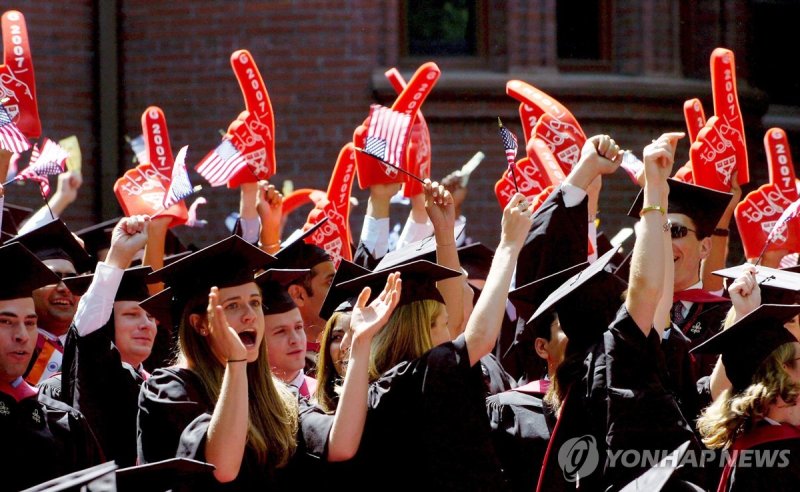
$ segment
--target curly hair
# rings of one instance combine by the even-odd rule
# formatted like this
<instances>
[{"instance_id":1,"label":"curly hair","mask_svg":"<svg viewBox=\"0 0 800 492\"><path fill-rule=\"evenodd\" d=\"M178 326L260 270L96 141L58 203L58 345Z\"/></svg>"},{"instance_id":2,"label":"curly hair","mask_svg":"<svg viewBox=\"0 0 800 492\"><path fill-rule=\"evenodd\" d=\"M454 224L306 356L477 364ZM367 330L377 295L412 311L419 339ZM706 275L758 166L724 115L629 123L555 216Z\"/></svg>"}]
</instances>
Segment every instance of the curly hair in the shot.
<instances>
[{"instance_id":1,"label":"curly hair","mask_svg":"<svg viewBox=\"0 0 800 492\"><path fill-rule=\"evenodd\" d=\"M749 386L737 394L730 389L726 390L704 411L696 423L704 444L711 449L722 449L730 447L736 437L751 430L754 424L766 416L771 406L779 397L789 404L794 404L800 395L800 383L795 382L786 368L795 364L795 343L787 343L778 347L763 361L754 375Z\"/></svg>"}]
</instances>

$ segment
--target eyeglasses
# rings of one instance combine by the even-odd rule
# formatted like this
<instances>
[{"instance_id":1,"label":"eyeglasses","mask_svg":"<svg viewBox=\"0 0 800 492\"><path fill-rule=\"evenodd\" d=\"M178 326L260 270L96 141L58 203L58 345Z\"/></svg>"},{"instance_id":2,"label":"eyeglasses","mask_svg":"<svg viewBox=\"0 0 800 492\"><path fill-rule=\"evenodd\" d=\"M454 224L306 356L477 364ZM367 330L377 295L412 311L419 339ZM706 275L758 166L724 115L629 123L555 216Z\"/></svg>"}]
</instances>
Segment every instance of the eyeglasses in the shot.
<instances>
[{"instance_id":1,"label":"eyeglasses","mask_svg":"<svg viewBox=\"0 0 800 492\"><path fill-rule=\"evenodd\" d=\"M689 228L683 225L677 224L672 224L670 227L670 231L672 239L677 239L685 237L690 232L698 233L697 231Z\"/></svg>"},{"instance_id":2,"label":"eyeglasses","mask_svg":"<svg viewBox=\"0 0 800 492\"><path fill-rule=\"evenodd\" d=\"M69 278L76 277L78 273L70 272L61 272L53 270L51 270L53 274L54 274L61 280L63 280Z\"/></svg>"}]
</instances>

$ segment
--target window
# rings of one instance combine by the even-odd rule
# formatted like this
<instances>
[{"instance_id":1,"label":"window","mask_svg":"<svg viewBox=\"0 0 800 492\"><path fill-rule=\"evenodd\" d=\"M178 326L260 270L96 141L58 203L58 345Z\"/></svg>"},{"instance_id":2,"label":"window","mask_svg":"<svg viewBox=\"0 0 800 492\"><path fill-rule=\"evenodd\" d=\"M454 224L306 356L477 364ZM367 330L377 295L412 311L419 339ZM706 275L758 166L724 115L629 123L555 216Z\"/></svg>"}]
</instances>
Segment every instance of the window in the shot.
<instances>
[{"instance_id":1,"label":"window","mask_svg":"<svg viewBox=\"0 0 800 492\"><path fill-rule=\"evenodd\" d=\"M611 48L610 0L586 0L579 2L564 0L556 0L556 21L557 55L560 69L610 69Z\"/></svg>"},{"instance_id":2,"label":"window","mask_svg":"<svg viewBox=\"0 0 800 492\"><path fill-rule=\"evenodd\" d=\"M486 56L486 0L405 0L400 3L401 7L400 17L401 23L401 55L405 58L429 58L434 57L463 58L482 58Z\"/></svg>"}]
</instances>

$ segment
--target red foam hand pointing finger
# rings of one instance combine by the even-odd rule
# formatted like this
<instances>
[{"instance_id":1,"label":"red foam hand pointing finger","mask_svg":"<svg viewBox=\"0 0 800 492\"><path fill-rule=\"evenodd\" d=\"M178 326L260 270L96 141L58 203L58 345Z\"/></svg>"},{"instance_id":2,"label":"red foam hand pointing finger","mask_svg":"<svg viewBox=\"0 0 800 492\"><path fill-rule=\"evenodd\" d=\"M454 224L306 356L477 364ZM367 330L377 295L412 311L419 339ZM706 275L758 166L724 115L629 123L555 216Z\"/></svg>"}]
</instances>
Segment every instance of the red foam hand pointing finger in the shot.
<instances>
[{"instance_id":1,"label":"red foam hand pointing finger","mask_svg":"<svg viewBox=\"0 0 800 492\"><path fill-rule=\"evenodd\" d=\"M531 120L530 116L534 116L537 120L547 113L554 119L563 124L563 128L572 132L572 138L580 142L581 147L585 141L586 137L577 120L568 109L555 99L537 88L520 80L512 80L507 82L506 87L506 93L515 99L527 105L526 112L527 117L523 123L523 128L537 122Z\"/></svg>"},{"instance_id":2,"label":"red foam hand pointing finger","mask_svg":"<svg viewBox=\"0 0 800 492\"><path fill-rule=\"evenodd\" d=\"M234 188L244 183L269 179L276 171L274 132L274 116L270 99L262 77L251 54L246 50L237 50L230 57L231 65L240 87L245 103L246 111L229 127L230 140L247 161L247 166L240 169L228 182L228 188Z\"/></svg>"},{"instance_id":3,"label":"red foam hand pointing finger","mask_svg":"<svg viewBox=\"0 0 800 492\"><path fill-rule=\"evenodd\" d=\"M151 105L144 112L141 118L145 147L145 154L149 156L150 162L141 164L127 172L115 182L114 192L126 216L142 215L171 217L170 227L184 224L188 219L188 210L183 200L165 209L163 208L164 198L171 182L172 168L174 163L165 116L160 108Z\"/></svg>"},{"instance_id":4,"label":"red foam hand pointing finger","mask_svg":"<svg viewBox=\"0 0 800 492\"><path fill-rule=\"evenodd\" d=\"M725 130L726 123L716 116L712 116L698 134L697 139L690 147L690 158L692 163L694 182L699 185L725 192L730 191L732 173L739 168L739 161L740 157L733 142L727 137L730 133Z\"/></svg>"},{"instance_id":5,"label":"red foam hand pointing finger","mask_svg":"<svg viewBox=\"0 0 800 492\"><path fill-rule=\"evenodd\" d=\"M38 112L34 71L25 20L23 15L19 11L9 10L2 15L2 31L4 58L3 62L0 66L0 100L9 98L4 104L12 120L23 134L29 138L38 138L41 134L41 125Z\"/></svg>"},{"instance_id":6,"label":"red foam hand pointing finger","mask_svg":"<svg viewBox=\"0 0 800 492\"><path fill-rule=\"evenodd\" d=\"M581 149L586 140L576 129L574 125L555 118L549 114L543 114L539 119L534 130L535 139L540 139L546 143L550 151L555 157L565 174L569 174L572 168L579 160Z\"/></svg>"},{"instance_id":7,"label":"red foam hand pointing finger","mask_svg":"<svg viewBox=\"0 0 800 492\"><path fill-rule=\"evenodd\" d=\"M690 143L695 142L700 131L706 124L705 114L700 99L695 98L685 101L683 108Z\"/></svg>"},{"instance_id":8,"label":"red foam hand pointing finger","mask_svg":"<svg viewBox=\"0 0 800 492\"><path fill-rule=\"evenodd\" d=\"M736 154L737 178L740 186L749 182L749 171L745 140L744 123L739 104L736 83L735 60L733 52L724 48L716 48L712 53L710 60L711 70L712 93L714 105L714 113L722 122L720 129L721 135L732 143Z\"/></svg>"},{"instance_id":9,"label":"red foam hand pointing finger","mask_svg":"<svg viewBox=\"0 0 800 492\"><path fill-rule=\"evenodd\" d=\"M427 62L420 67L397 98L391 108L392 110L409 115L413 122L426 98L433 88L442 72L434 62ZM356 160L358 171L358 182L361 189L377 184L399 183L405 179L397 170L382 163L378 160L363 152L356 152ZM358 126L354 132L353 143L357 149L365 149L369 117L363 124ZM405 142L406 146L401 153L403 161L408 162L406 158L407 146L410 139L406 138ZM403 164L403 169L408 171L408 164Z\"/></svg>"},{"instance_id":10,"label":"red foam hand pointing finger","mask_svg":"<svg viewBox=\"0 0 800 492\"><path fill-rule=\"evenodd\" d=\"M764 142L768 161L770 182L749 193L744 200L736 206L735 216L745 252L748 259L759 257L768 237L784 210L798 198L793 164L787 138L785 132L778 128L772 128L765 133ZM784 226L776 228L767 250L788 250L793 252L800 251L800 223L794 218Z\"/></svg>"},{"instance_id":11,"label":"red foam hand pointing finger","mask_svg":"<svg viewBox=\"0 0 800 492\"><path fill-rule=\"evenodd\" d=\"M427 124L420 110L413 121L409 135L409 142L406 154L406 161L409 172L423 179L430 178L431 170L431 150L430 135ZM401 95L407 84L405 80L395 67L384 73L397 93ZM408 197L423 193L423 188L420 182L404 174L403 196Z\"/></svg>"}]
</instances>

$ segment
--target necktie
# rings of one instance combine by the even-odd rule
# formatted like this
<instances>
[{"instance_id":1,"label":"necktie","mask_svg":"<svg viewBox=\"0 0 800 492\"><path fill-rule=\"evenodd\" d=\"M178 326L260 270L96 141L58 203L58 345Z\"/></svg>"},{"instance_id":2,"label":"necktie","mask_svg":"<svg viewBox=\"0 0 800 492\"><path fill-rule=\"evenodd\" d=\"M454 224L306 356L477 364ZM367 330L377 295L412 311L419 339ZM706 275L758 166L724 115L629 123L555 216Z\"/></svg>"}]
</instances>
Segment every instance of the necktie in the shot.
<instances>
[{"instance_id":1,"label":"necktie","mask_svg":"<svg viewBox=\"0 0 800 492\"><path fill-rule=\"evenodd\" d=\"M673 303L671 310L671 318L674 323L679 327L683 325L685 318L683 313L684 307L682 301L677 301Z\"/></svg>"}]
</instances>

